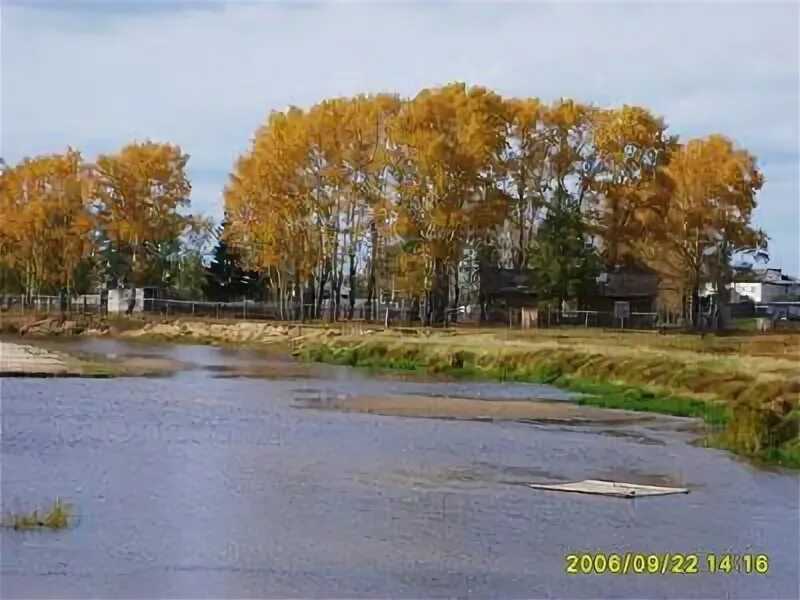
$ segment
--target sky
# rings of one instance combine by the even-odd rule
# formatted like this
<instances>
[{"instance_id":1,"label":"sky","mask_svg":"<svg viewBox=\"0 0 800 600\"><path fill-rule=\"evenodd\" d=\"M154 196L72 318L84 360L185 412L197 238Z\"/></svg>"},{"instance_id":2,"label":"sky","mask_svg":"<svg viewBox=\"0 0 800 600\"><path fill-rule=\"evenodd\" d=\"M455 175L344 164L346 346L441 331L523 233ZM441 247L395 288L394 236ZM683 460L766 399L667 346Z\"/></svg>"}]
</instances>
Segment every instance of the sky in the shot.
<instances>
[{"instance_id":1,"label":"sky","mask_svg":"<svg viewBox=\"0 0 800 600\"><path fill-rule=\"evenodd\" d=\"M413 96L422 88L458 81L487 86L504 95L554 100L564 96L600 106L644 105L662 117L682 140L721 132L755 155L766 177L754 221L770 235L770 265L800 276L800 66L800 2L678 1L447 2L301 2L138 1L0 0L0 155L9 163L40 153L62 152L67 146L78 147L88 160L138 139L177 143L189 154L193 209L218 219L222 216L222 190L236 157L247 151L255 130L273 110L310 105L326 97L381 92Z\"/></svg>"}]
</instances>

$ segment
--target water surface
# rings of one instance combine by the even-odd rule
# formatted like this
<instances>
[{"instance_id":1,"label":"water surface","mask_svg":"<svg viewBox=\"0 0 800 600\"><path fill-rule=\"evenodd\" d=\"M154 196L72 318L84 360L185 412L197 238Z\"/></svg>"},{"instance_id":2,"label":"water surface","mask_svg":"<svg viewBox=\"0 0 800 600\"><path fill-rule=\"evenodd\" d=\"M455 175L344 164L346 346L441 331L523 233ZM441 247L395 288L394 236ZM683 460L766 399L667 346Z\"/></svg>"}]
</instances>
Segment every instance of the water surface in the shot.
<instances>
[{"instance_id":1,"label":"water surface","mask_svg":"<svg viewBox=\"0 0 800 600\"><path fill-rule=\"evenodd\" d=\"M777 471L758 470L723 453L686 444L689 435L663 424L622 429L427 420L296 409L297 398L320 393L368 394L405 393L520 399L534 397L567 400L568 394L546 386L376 380L361 370L316 366L307 378L219 378L220 368L246 361L277 360L255 352L196 346L151 346L85 339L74 348L107 354L166 354L196 367L168 378L0 380L2 405L2 501L5 509L49 503L56 495L73 502L80 516L75 527L60 532L0 532L0 594L3 598L400 597L465 597L790 598L798 596L798 476ZM770 554L770 575L566 576L564 554L583 551L624 552L756 552ZM568 480L607 477L690 486L690 495L628 500L537 491L510 484L519 481Z\"/></svg>"}]
</instances>

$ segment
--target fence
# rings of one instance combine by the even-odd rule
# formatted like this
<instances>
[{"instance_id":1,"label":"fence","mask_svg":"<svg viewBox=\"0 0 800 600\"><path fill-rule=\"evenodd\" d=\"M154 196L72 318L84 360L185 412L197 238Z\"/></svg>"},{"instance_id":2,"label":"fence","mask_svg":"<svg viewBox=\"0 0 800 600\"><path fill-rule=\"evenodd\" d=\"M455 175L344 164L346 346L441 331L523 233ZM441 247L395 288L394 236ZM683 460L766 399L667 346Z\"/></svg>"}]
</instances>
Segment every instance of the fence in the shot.
<instances>
[{"instance_id":1,"label":"fence","mask_svg":"<svg viewBox=\"0 0 800 600\"><path fill-rule=\"evenodd\" d=\"M106 302L103 294L90 294L74 296L33 295L29 296L19 294L11 295L0 295L0 312L13 312L23 314L27 312L48 315L52 314L79 313L106 314L107 310Z\"/></svg>"},{"instance_id":2,"label":"fence","mask_svg":"<svg viewBox=\"0 0 800 600\"><path fill-rule=\"evenodd\" d=\"M363 321L398 326L406 326L422 320L419 311L409 306L376 302L372 307L362 302L352 308L345 302L337 308L329 304L318 305L314 304L288 304L283 306L276 302L261 302L250 300L234 302L214 302L203 300L183 300L151 298L143 301L143 312L151 314L157 314L165 317L180 316L187 316L223 319L304 321Z\"/></svg>"},{"instance_id":3,"label":"fence","mask_svg":"<svg viewBox=\"0 0 800 600\"><path fill-rule=\"evenodd\" d=\"M372 306L360 300L352 309L346 301L336 307L330 301L322 304L289 304L281 306L278 302L262 302L251 300L232 302L214 302L206 300L184 300L160 298L144 298L140 312L164 317L189 316L201 318L227 319L300 321L362 321L388 326L414 326L425 322L425 303L375 301ZM79 296L21 295L0 295L0 312L31 313L47 315L78 313L109 315L106 294L88 294ZM651 329L656 327L657 315L653 313L634 313L621 324L610 312L590 311L540 311L534 326L539 328L566 325L590 327L621 327L639 329ZM522 326L521 310L512 308L494 309L481 320L481 308L478 304L444 310L444 325L476 326L481 325ZM126 310L120 309L122 315Z\"/></svg>"},{"instance_id":4,"label":"fence","mask_svg":"<svg viewBox=\"0 0 800 600\"><path fill-rule=\"evenodd\" d=\"M155 298L144 298L136 312L168 318L192 316L198 318L320 322L347 321L370 323L384 326L407 327L423 325L425 321L425 304L406 301L387 302L375 301L372 306L360 299L352 309L345 299L338 308L327 300L320 304L284 304L246 300L231 302L214 302L206 300L186 300ZM511 307L495 307L482 317L480 304L447 309L444 313L444 326L498 326L523 329L568 326L574 327L652 330L670 324L660 319L658 314L653 312L633 312L623 320L617 319L611 311L526 309ZM109 314L107 293L67 297L48 295L0 295L0 314L26 314L41 316L72 314L91 314L103 317ZM797 330L799 323L769 319L769 330ZM120 304L119 314L125 314L127 306Z\"/></svg>"},{"instance_id":5,"label":"fence","mask_svg":"<svg viewBox=\"0 0 800 600\"><path fill-rule=\"evenodd\" d=\"M652 312L631 312L629 316L623 319L616 318L612 312L594 311L580 311L576 310L555 312L550 316L550 321L554 326L564 325L607 328L652 329L658 327L658 313Z\"/></svg>"},{"instance_id":6,"label":"fence","mask_svg":"<svg viewBox=\"0 0 800 600\"><path fill-rule=\"evenodd\" d=\"M235 302L214 302L199 300L145 299L143 309L145 313L156 314L164 317L185 316L225 319L304 321L352 321L367 322L387 326L412 326L422 324L425 320L425 305L400 302L389 303L375 302L372 307L361 301L352 308L344 303L337 308L329 304L290 304L283 307L277 303L259 302L250 300ZM634 312L622 321L614 317L613 312L591 311L540 311L533 327L540 328L563 326L639 329L655 329L659 325L657 313ZM514 327L523 326L522 309L508 308L494 309L481 319L481 307L477 304L444 310L444 325L472 326L487 325Z\"/></svg>"}]
</instances>

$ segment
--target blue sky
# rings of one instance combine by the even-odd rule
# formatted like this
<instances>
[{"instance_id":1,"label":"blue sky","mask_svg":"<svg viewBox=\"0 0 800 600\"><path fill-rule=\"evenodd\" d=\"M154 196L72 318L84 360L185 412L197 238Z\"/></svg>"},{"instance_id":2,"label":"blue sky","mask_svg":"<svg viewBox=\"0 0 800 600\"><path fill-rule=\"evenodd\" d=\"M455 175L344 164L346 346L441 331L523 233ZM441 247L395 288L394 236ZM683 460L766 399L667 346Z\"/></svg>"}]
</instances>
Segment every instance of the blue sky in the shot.
<instances>
[{"instance_id":1,"label":"blue sky","mask_svg":"<svg viewBox=\"0 0 800 600\"><path fill-rule=\"evenodd\" d=\"M599 105L643 104L662 116L683 139L719 132L729 136L756 155L767 179L754 220L771 235L771 264L800 275L800 116L799 39L800 3L790 2L539 2L220 2L152 0L148 2L2 0L0 19L1 72L0 155L12 163L25 156L78 146L90 160L98 153L114 151L130 140L152 139L180 144L189 154L195 209L217 218L221 215L221 193L229 170L269 111L293 104L306 106L328 96L382 91L412 95L422 87L460 80L488 86L507 96L537 96L549 101L565 95Z\"/></svg>"}]
</instances>

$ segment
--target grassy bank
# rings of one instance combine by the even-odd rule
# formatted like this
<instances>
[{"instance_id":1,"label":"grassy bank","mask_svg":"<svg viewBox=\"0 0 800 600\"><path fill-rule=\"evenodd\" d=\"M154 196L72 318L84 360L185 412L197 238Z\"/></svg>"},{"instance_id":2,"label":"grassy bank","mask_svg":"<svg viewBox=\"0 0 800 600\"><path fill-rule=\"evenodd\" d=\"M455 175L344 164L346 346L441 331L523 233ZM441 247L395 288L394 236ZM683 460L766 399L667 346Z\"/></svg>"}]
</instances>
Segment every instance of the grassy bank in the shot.
<instances>
[{"instance_id":1,"label":"grassy bank","mask_svg":"<svg viewBox=\"0 0 800 600\"><path fill-rule=\"evenodd\" d=\"M364 367L412 370L485 380L547 383L580 393L579 404L700 418L710 425L709 443L751 458L800 469L800 445L797 441L800 387L793 370L796 365L789 360L773 362L773 370L767 373L756 370L758 358L734 355L634 347L616 347L606 340L606 345L555 343L550 339L528 341L502 339L489 335L436 335L425 337L376 335L359 338L338 337L308 339L296 345L295 355L305 360Z\"/></svg>"}]
</instances>

